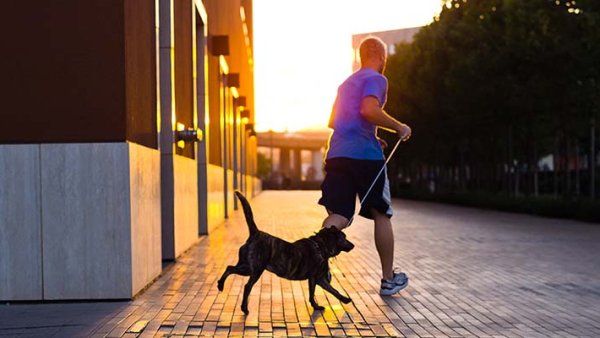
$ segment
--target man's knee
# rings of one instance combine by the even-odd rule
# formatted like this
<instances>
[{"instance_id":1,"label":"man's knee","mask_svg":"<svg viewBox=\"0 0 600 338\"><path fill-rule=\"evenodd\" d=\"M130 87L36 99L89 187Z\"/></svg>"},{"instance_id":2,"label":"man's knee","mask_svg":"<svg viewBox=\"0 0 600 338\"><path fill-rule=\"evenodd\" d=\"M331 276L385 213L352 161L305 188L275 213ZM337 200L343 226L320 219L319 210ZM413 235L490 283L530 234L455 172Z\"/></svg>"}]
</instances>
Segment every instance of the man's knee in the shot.
<instances>
[{"instance_id":1,"label":"man's knee","mask_svg":"<svg viewBox=\"0 0 600 338\"><path fill-rule=\"evenodd\" d=\"M333 226L341 230L349 226L349 220L345 217L341 215L333 213L332 212L328 210L328 212L329 216L324 220L322 227L329 227Z\"/></svg>"},{"instance_id":2,"label":"man's knee","mask_svg":"<svg viewBox=\"0 0 600 338\"><path fill-rule=\"evenodd\" d=\"M375 222L376 223L380 223L391 224L391 221L389 216L385 213L383 213L374 208L371 208L370 210L372 215Z\"/></svg>"}]
</instances>

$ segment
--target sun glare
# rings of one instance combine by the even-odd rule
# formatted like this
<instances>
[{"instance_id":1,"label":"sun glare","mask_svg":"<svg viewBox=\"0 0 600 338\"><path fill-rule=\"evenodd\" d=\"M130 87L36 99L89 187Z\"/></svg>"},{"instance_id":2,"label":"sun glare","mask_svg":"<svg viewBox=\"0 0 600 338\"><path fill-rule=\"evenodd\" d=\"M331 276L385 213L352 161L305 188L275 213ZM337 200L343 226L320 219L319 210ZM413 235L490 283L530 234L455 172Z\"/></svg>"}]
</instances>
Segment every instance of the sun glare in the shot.
<instances>
[{"instance_id":1,"label":"sun glare","mask_svg":"<svg viewBox=\"0 0 600 338\"><path fill-rule=\"evenodd\" d=\"M257 130L294 131L309 129L325 129L337 87L352 71L353 54L349 53L353 34L421 26L430 23L441 9L442 0L422 0L418 1L400 0L307 0L300 2L293 0L254 0L254 35L256 118Z\"/></svg>"}]
</instances>

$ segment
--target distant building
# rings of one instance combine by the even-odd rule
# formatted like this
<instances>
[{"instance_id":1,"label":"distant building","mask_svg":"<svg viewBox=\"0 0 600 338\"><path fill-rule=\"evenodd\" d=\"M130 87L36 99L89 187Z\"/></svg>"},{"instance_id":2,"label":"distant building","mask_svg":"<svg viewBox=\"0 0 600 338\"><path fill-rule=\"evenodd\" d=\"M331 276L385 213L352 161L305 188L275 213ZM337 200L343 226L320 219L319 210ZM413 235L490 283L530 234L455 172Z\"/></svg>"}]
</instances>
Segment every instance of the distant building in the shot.
<instances>
[{"instance_id":1,"label":"distant building","mask_svg":"<svg viewBox=\"0 0 600 338\"><path fill-rule=\"evenodd\" d=\"M323 157L330 131L316 131L302 131L291 133L263 132L258 134L257 141L258 151L271 160L271 178L265 181L265 188L272 189L290 188L295 189L318 189L323 178L322 165L323 167ZM287 185L283 184L284 177L289 180Z\"/></svg>"},{"instance_id":2,"label":"distant building","mask_svg":"<svg viewBox=\"0 0 600 338\"><path fill-rule=\"evenodd\" d=\"M360 66L359 47L361 42L366 38L370 36L374 36L379 38L387 44L388 55L392 55L395 54L395 45L402 42L411 43L415 34L423 27L415 27L413 28L409 28L394 30L358 34L352 36L352 47L354 52L353 63L353 71L359 70Z\"/></svg>"}]
</instances>

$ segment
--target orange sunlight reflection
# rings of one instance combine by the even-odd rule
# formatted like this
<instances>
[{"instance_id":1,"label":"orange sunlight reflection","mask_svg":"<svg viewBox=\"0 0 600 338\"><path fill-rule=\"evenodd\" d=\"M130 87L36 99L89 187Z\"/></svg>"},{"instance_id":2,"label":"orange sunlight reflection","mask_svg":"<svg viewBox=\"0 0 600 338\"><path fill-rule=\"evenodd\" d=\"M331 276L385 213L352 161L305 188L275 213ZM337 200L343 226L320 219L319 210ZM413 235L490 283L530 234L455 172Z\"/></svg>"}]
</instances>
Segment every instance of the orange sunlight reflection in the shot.
<instances>
[{"instance_id":1,"label":"orange sunlight reflection","mask_svg":"<svg viewBox=\"0 0 600 338\"><path fill-rule=\"evenodd\" d=\"M257 130L294 131L306 129L325 129L337 87L351 73L353 56L351 40L353 34L427 25L439 12L443 2L439 0L308 0L300 2L293 0L254 0L254 39L256 116Z\"/></svg>"}]
</instances>

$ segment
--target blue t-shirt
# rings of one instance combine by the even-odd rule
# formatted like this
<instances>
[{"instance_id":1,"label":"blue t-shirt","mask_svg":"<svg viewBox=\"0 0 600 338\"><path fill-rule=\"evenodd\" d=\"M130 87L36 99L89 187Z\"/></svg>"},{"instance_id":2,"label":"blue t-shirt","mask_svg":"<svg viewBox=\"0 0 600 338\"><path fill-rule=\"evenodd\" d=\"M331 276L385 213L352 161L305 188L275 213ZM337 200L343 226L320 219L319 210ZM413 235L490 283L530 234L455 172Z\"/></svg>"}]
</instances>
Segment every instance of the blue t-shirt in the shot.
<instances>
[{"instance_id":1,"label":"blue t-shirt","mask_svg":"<svg viewBox=\"0 0 600 338\"><path fill-rule=\"evenodd\" d=\"M360 113L360 108L363 98L370 96L377 98L381 107L385 104L387 97L387 79L381 74L370 68L362 68L350 76L339 86L336 100L332 112L329 126L334 130L329 140L326 159L340 157L344 157L356 159L377 160L384 159L383 152L376 136L376 126L368 122Z\"/></svg>"}]
</instances>

